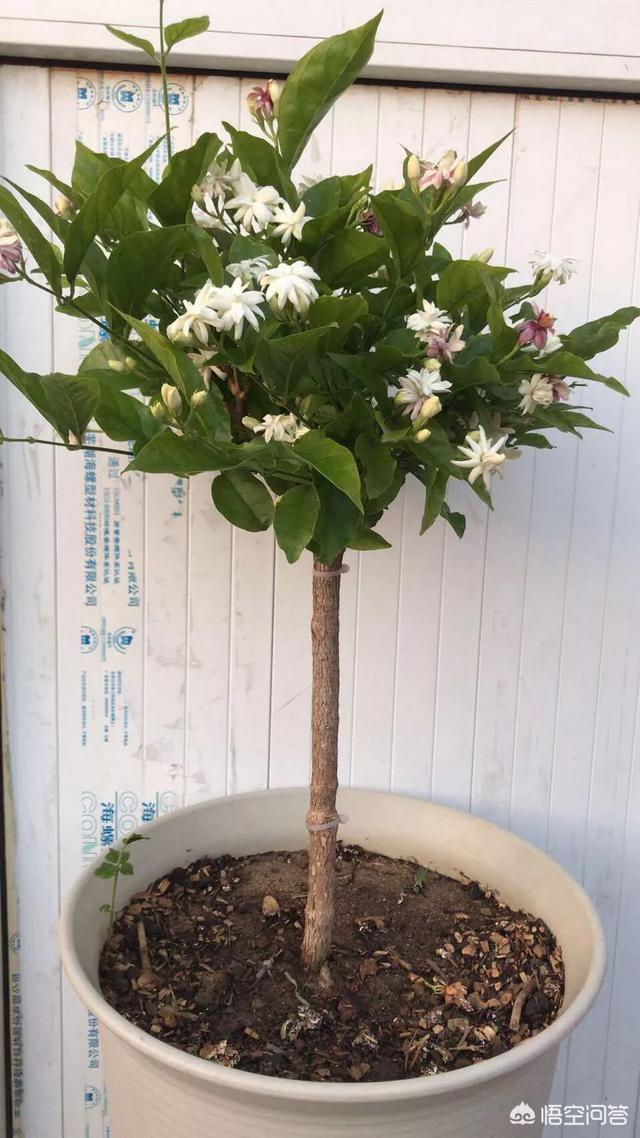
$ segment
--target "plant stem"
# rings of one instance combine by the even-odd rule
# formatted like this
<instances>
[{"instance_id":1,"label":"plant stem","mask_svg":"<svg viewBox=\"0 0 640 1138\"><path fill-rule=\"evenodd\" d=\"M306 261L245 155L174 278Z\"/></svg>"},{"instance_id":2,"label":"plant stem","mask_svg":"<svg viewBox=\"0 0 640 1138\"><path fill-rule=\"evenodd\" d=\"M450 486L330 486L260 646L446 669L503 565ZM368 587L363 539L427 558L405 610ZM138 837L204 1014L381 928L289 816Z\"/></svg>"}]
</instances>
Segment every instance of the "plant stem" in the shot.
<instances>
[{"instance_id":1,"label":"plant stem","mask_svg":"<svg viewBox=\"0 0 640 1138\"><path fill-rule=\"evenodd\" d=\"M171 138L171 129L168 96L168 87L166 63L167 52L164 37L164 0L159 0L159 27L160 43L159 58L162 81L166 137L167 141L167 154L169 163L172 157Z\"/></svg>"},{"instance_id":2,"label":"plant stem","mask_svg":"<svg viewBox=\"0 0 640 1138\"><path fill-rule=\"evenodd\" d=\"M337 784L339 708L339 611L341 554L329 565L314 557L312 634L312 768L309 809L307 816L309 831L309 877L302 950L303 965L311 972L318 972L325 963L330 949L334 916L335 858L338 817L336 806Z\"/></svg>"},{"instance_id":3,"label":"plant stem","mask_svg":"<svg viewBox=\"0 0 640 1138\"><path fill-rule=\"evenodd\" d=\"M119 874L117 869L113 876L113 882L111 899L110 910L110 915L109 930L112 931L115 923L116 903L117 890Z\"/></svg>"},{"instance_id":4,"label":"plant stem","mask_svg":"<svg viewBox=\"0 0 640 1138\"><path fill-rule=\"evenodd\" d=\"M121 455L131 458L133 457L133 452L117 449L99 446L84 444L76 445L69 445L65 443L52 440L42 439L31 436L23 437L14 437L6 436L0 430L0 444L7 442L10 443L24 443L40 445L44 445L63 448L68 451L86 450Z\"/></svg>"}]
</instances>

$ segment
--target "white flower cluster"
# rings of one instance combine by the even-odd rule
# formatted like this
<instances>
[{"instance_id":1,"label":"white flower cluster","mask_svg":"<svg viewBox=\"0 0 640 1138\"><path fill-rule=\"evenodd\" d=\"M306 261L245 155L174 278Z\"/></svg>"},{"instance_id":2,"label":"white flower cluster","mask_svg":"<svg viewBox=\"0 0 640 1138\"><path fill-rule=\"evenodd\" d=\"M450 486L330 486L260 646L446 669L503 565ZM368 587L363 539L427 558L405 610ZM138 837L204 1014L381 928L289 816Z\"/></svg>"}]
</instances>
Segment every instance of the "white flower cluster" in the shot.
<instances>
[{"instance_id":1,"label":"white flower cluster","mask_svg":"<svg viewBox=\"0 0 640 1138\"><path fill-rule=\"evenodd\" d=\"M244 425L251 429L256 434L263 433L266 444L275 441L292 443L310 430L300 423L292 413L284 414L266 414L261 421L249 416L245 416L242 421Z\"/></svg>"},{"instance_id":2,"label":"white flower cluster","mask_svg":"<svg viewBox=\"0 0 640 1138\"><path fill-rule=\"evenodd\" d=\"M286 249L293 239L300 240L303 228L308 220L304 203L300 203L294 211L273 185L258 186L242 169L237 158L229 168L224 162L213 165L199 186L194 186L192 193L194 201L193 212L197 224L204 228L223 229L230 227L230 213L233 217L233 222L247 233L260 234L272 225L271 235L279 238Z\"/></svg>"},{"instance_id":3,"label":"white flower cluster","mask_svg":"<svg viewBox=\"0 0 640 1138\"><path fill-rule=\"evenodd\" d=\"M438 360L451 362L456 354L464 349L466 343L462 338L462 324L454 327L452 319L445 311L440 309L434 304L425 299L421 310L411 314L406 319L407 327L415 333L417 339L426 345L427 356Z\"/></svg>"}]
</instances>

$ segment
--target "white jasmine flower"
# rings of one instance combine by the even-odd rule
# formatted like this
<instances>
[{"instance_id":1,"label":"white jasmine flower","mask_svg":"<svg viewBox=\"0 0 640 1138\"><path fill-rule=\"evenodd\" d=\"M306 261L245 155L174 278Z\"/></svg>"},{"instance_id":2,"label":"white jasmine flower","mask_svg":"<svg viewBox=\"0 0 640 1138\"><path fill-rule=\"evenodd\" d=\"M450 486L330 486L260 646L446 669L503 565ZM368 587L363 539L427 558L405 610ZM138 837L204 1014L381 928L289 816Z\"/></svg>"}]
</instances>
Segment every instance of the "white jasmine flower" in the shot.
<instances>
[{"instance_id":1,"label":"white jasmine flower","mask_svg":"<svg viewBox=\"0 0 640 1138\"><path fill-rule=\"evenodd\" d=\"M549 333L545 345L536 353L538 359L554 352L563 347L563 344L560 336L554 333Z\"/></svg>"},{"instance_id":2,"label":"white jasmine flower","mask_svg":"<svg viewBox=\"0 0 640 1138\"><path fill-rule=\"evenodd\" d=\"M445 338L452 321L446 312L425 299L421 310L408 316L406 320L407 327L414 332L420 341L427 342L433 334Z\"/></svg>"},{"instance_id":3,"label":"white jasmine flower","mask_svg":"<svg viewBox=\"0 0 640 1138\"><path fill-rule=\"evenodd\" d=\"M395 403L404 407L404 415L410 415L413 421L419 417L426 400L433 396L449 391L452 385L450 381L440 378L440 368L423 367L420 371L411 368L399 381L400 385L399 391L392 388Z\"/></svg>"},{"instance_id":4,"label":"white jasmine flower","mask_svg":"<svg viewBox=\"0 0 640 1138\"><path fill-rule=\"evenodd\" d=\"M235 187L237 195L227 202L227 208L235 211L234 220L243 226L245 230L260 233L273 219L274 211L282 200L276 188L272 186L259 187L243 172Z\"/></svg>"},{"instance_id":5,"label":"white jasmine flower","mask_svg":"<svg viewBox=\"0 0 640 1138\"><path fill-rule=\"evenodd\" d=\"M263 318L264 314L261 309L264 298L261 292L254 290L247 291L247 286L238 276L231 286L225 285L212 288L208 298L209 304L214 313L214 326L217 331L229 332L233 330L235 339L239 339L244 327L245 319L256 330L258 330L258 318Z\"/></svg>"},{"instance_id":6,"label":"white jasmine flower","mask_svg":"<svg viewBox=\"0 0 640 1138\"><path fill-rule=\"evenodd\" d=\"M294 212L287 202L283 202L274 212L273 219L277 224L273 231L274 236L280 236L283 244L286 248L293 238L300 241L302 234L302 229L309 219L305 217L305 206L302 202Z\"/></svg>"},{"instance_id":7,"label":"white jasmine flower","mask_svg":"<svg viewBox=\"0 0 640 1138\"><path fill-rule=\"evenodd\" d=\"M0 270L10 275L15 275L23 259L22 247L18 236L7 220L3 218L0 222Z\"/></svg>"},{"instance_id":8,"label":"white jasmine flower","mask_svg":"<svg viewBox=\"0 0 640 1138\"><path fill-rule=\"evenodd\" d=\"M568 400L570 393L569 386L562 377L546 374L548 375L535 375L530 378L523 378L519 386L518 391L523 397L519 405L523 415L529 414L535 411L537 407L547 407L556 402Z\"/></svg>"},{"instance_id":9,"label":"white jasmine flower","mask_svg":"<svg viewBox=\"0 0 640 1138\"><path fill-rule=\"evenodd\" d=\"M278 441L293 443L304 434L308 433L308 428L299 423L293 414L265 415L261 421L249 416L243 418L243 424L253 430L256 434L263 433L265 442Z\"/></svg>"},{"instance_id":10,"label":"white jasmine flower","mask_svg":"<svg viewBox=\"0 0 640 1138\"><path fill-rule=\"evenodd\" d=\"M577 261L573 258L558 258L553 256L548 252L535 251L530 263L534 276L541 274L548 274L550 280L554 280L561 284L565 284L577 271L575 267Z\"/></svg>"},{"instance_id":11,"label":"white jasmine flower","mask_svg":"<svg viewBox=\"0 0 640 1138\"><path fill-rule=\"evenodd\" d=\"M484 428L480 426L477 431L467 434L465 440L466 446L460 444L458 448L465 457L463 460L452 460L452 464L469 470L468 480L470 484L474 483L478 477L482 477L485 487L489 490L491 477L507 457L504 453L499 453L507 440L506 434L491 443L487 438Z\"/></svg>"},{"instance_id":12,"label":"white jasmine flower","mask_svg":"<svg viewBox=\"0 0 640 1138\"><path fill-rule=\"evenodd\" d=\"M319 296L313 282L319 279L318 275L303 259L291 263L282 262L274 268L269 268L260 278L260 286L266 289L265 297L274 309L282 311L289 302L298 313L307 313L311 302Z\"/></svg>"},{"instance_id":13,"label":"white jasmine flower","mask_svg":"<svg viewBox=\"0 0 640 1138\"><path fill-rule=\"evenodd\" d=\"M212 164L199 187L203 195L215 198L220 206L223 202L226 195L230 190L235 190L243 174L239 159L235 158L229 168L225 161Z\"/></svg>"},{"instance_id":14,"label":"white jasmine flower","mask_svg":"<svg viewBox=\"0 0 640 1138\"><path fill-rule=\"evenodd\" d=\"M216 326L217 315L211 305L211 297L215 294L216 290L211 281L207 281L196 295L193 302L184 301L185 312L169 325L166 330L168 338L173 341L189 341L194 337L204 345L208 345L209 327Z\"/></svg>"},{"instance_id":15,"label":"white jasmine flower","mask_svg":"<svg viewBox=\"0 0 640 1138\"><path fill-rule=\"evenodd\" d=\"M196 364L200 373L205 389L209 390L212 374L223 380L226 380L226 372L222 369L214 365L210 362L212 353L208 350L202 350L200 351L187 353L188 357Z\"/></svg>"},{"instance_id":16,"label":"white jasmine flower","mask_svg":"<svg viewBox=\"0 0 640 1138\"><path fill-rule=\"evenodd\" d=\"M194 201L192 208L192 214L195 221L199 228L205 229L224 230L225 226L221 219L214 212L215 208L212 196L205 193L202 197L202 206Z\"/></svg>"},{"instance_id":17,"label":"white jasmine flower","mask_svg":"<svg viewBox=\"0 0 640 1138\"><path fill-rule=\"evenodd\" d=\"M260 275L267 267L269 263L268 257L260 257L245 259L235 263L231 263L227 266L227 270L231 276L238 278L244 283L248 284L257 279Z\"/></svg>"},{"instance_id":18,"label":"white jasmine flower","mask_svg":"<svg viewBox=\"0 0 640 1138\"><path fill-rule=\"evenodd\" d=\"M182 412L182 400L180 394L175 386L168 383L164 383L161 388L161 395L162 401L165 406L174 417L179 417Z\"/></svg>"}]
</instances>

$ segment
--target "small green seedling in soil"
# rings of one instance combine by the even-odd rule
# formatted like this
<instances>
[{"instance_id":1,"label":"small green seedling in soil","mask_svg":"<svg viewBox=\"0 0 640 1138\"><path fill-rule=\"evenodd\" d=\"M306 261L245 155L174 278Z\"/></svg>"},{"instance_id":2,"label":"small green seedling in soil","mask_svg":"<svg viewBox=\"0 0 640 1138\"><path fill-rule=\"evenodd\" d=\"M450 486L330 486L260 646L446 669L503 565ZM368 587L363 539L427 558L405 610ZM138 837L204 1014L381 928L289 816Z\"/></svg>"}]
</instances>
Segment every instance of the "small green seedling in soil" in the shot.
<instances>
[{"instance_id":1,"label":"small green seedling in soil","mask_svg":"<svg viewBox=\"0 0 640 1138\"><path fill-rule=\"evenodd\" d=\"M413 891L416 893L422 893L424 889L426 880L426 867L420 866L416 874L413 886Z\"/></svg>"},{"instance_id":2,"label":"small green seedling in soil","mask_svg":"<svg viewBox=\"0 0 640 1138\"><path fill-rule=\"evenodd\" d=\"M112 890L110 903L106 903L100 907L100 911L109 914L109 930L112 931L115 920L117 887L120 874L125 875L133 875L134 871L130 858L128 847L135 842L149 839L135 832L127 836L123 841L121 850L110 848L107 852L104 860L94 872L97 877L108 879L112 879Z\"/></svg>"}]
</instances>

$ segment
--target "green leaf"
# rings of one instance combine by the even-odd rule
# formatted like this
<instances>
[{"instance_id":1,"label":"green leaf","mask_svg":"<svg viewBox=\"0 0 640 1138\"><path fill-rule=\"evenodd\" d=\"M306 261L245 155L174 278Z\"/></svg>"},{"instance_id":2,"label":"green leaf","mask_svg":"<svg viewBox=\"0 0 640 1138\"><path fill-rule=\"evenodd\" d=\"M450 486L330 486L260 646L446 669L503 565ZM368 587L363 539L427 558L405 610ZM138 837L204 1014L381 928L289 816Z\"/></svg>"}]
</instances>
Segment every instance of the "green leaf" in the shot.
<instances>
[{"instance_id":1,"label":"green leaf","mask_svg":"<svg viewBox=\"0 0 640 1138\"><path fill-rule=\"evenodd\" d=\"M441 506L441 517L452 527L458 538L463 538L466 527L466 517L461 513L452 511L445 501Z\"/></svg>"},{"instance_id":2,"label":"green leaf","mask_svg":"<svg viewBox=\"0 0 640 1138\"><path fill-rule=\"evenodd\" d=\"M335 351L341 348L352 327L367 313L368 307L366 299L360 295L355 296L321 296L310 306L308 317L309 324L313 328L320 327L326 329L326 336L322 347L327 351Z\"/></svg>"},{"instance_id":3,"label":"green leaf","mask_svg":"<svg viewBox=\"0 0 640 1138\"><path fill-rule=\"evenodd\" d=\"M155 50L151 42L108 24L104 25L111 34L126 43L143 51L146 55L150 57L154 63L158 62Z\"/></svg>"},{"instance_id":4,"label":"green leaf","mask_svg":"<svg viewBox=\"0 0 640 1138\"><path fill-rule=\"evenodd\" d=\"M40 176L44 179L62 194L72 200L77 196L71 186L61 180L52 172L43 168L40 168L33 165L27 164L27 168Z\"/></svg>"},{"instance_id":5,"label":"green leaf","mask_svg":"<svg viewBox=\"0 0 640 1138\"><path fill-rule=\"evenodd\" d=\"M98 399L99 391L97 382L90 377L59 374L42 375L24 372L5 352L0 351L0 370L58 432L66 443L70 433L80 440L93 416Z\"/></svg>"},{"instance_id":6,"label":"green leaf","mask_svg":"<svg viewBox=\"0 0 640 1138\"><path fill-rule=\"evenodd\" d=\"M322 248L312 262L323 280L332 287L349 287L357 284L379 268L387 257L387 246L383 239L374 235L354 229L348 228L339 231L332 236Z\"/></svg>"},{"instance_id":7,"label":"green leaf","mask_svg":"<svg viewBox=\"0 0 640 1138\"><path fill-rule=\"evenodd\" d=\"M60 264L52 245L43 235L20 204L5 187L0 186L0 211L7 219L33 257L48 283L58 297L61 292L61 279Z\"/></svg>"},{"instance_id":8,"label":"green leaf","mask_svg":"<svg viewBox=\"0 0 640 1138\"><path fill-rule=\"evenodd\" d=\"M479 356L467 364L461 365L447 364L442 373L453 383L453 391L456 393L471 387L485 387L495 385L501 385L505 382L494 365L489 362L484 356Z\"/></svg>"},{"instance_id":9,"label":"green leaf","mask_svg":"<svg viewBox=\"0 0 640 1138\"><path fill-rule=\"evenodd\" d=\"M374 47L376 31L382 16L382 12L365 24L342 34L326 39L309 51L296 65L284 85L278 109L278 140L281 154L290 171L300 157L313 131L322 120L335 101L353 82L370 58Z\"/></svg>"},{"instance_id":10,"label":"green leaf","mask_svg":"<svg viewBox=\"0 0 640 1138\"><path fill-rule=\"evenodd\" d=\"M152 473L170 473L180 477L186 477L200 473L225 470L238 465L241 461L241 455L238 448L222 444L212 444L192 436L188 437L175 435L172 431L165 429L150 440L137 454L126 469Z\"/></svg>"},{"instance_id":11,"label":"green leaf","mask_svg":"<svg viewBox=\"0 0 640 1138\"><path fill-rule=\"evenodd\" d=\"M321 477L316 483L320 501L320 508L311 546L313 550L323 563L329 564L342 552L361 529L363 518L351 500Z\"/></svg>"},{"instance_id":12,"label":"green leaf","mask_svg":"<svg viewBox=\"0 0 640 1138\"><path fill-rule=\"evenodd\" d=\"M137 333L162 367L182 393L189 400L194 391L201 386L201 379L200 374L196 366L183 351L147 323L125 312L120 313Z\"/></svg>"},{"instance_id":13,"label":"green leaf","mask_svg":"<svg viewBox=\"0 0 640 1138\"><path fill-rule=\"evenodd\" d=\"M99 387L99 394L93 417L99 426L112 441L133 441L137 442L150 439L161 430L161 425L156 421L146 405L139 400L124 393L118 386L114 376L110 383L107 379L98 379Z\"/></svg>"},{"instance_id":14,"label":"green leaf","mask_svg":"<svg viewBox=\"0 0 640 1138\"><path fill-rule=\"evenodd\" d=\"M511 130L476 156L468 160L468 166L467 181L469 181L487 161L492 155L513 132L513 130Z\"/></svg>"},{"instance_id":15,"label":"green leaf","mask_svg":"<svg viewBox=\"0 0 640 1138\"><path fill-rule=\"evenodd\" d=\"M232 140L234 156L239 159L242 169L249 173L257 184L263 186L270 185L276 187L291 204L297 203L298 196L286 172L281 169L282 165L278 152L267 139L237 129L227 122L222 124Z\"/></svg>"},{"instance_id":16,"label":"green leaf","mask_svg":"<svg viewBox=\"0 0 640 1138\"><path fill-rule=\"evenodd\" d=\"M480 331L486 323L490 298L487 289L487 282L499 282L509 274L510 270L506 268L488 266L476 261L455 260L451 262L443 271L437 284L436 299L438 306L450 313L463 317L465 310L469 312L469 321L472 331Z\"/></svg>"},{"instance_id":17,"label":"green leaf","mask_svg":"<svg viewBox=\"0 0 640 1138\"><path fill-rule=\"evenodd\" d=\"M266 530L272 522L274 510L271 495L262 481L246 470L236 469L220 475L212 483L211 491L214 504L220 513L233 525L251 532Z\"/></svg>"},{"instance_id":18,"label":"green leaf","mask_svg":"<svg viewBox=\"0 0 640 1138\"><path fill-rule=\"evenodd\" d=\"M148 205L164 226L184 223L192 205L191 193L193 186L201 181L222 146L221 140L214 133L204 132L193 146L174 154L166 169L162 180L149 196Z\"/></svg>"},{"instance_id":19,"label":"green leaf","mask_svg":"<svg viewBox=\"0 0 640 1138\"><path fill-rule=\"evenodd\" d=\"M526 372L530 373L553 374L565 377L586 379L591 381L600 383L622 395L629 395L627 388L617 379L594 372L584 360L568 351L561 349L538 360L524 358L521 354L505 367L510 372L521 373Z\"/></svg>"},{"instance_id":20,"label":"green leaf","mask_svg":"<svg viewBox=\"0 0 640 1138\"><path fill-rule=\"evenodd\" d=\"M544 427L554 427L560 431L570 433L582 438L579 428L608 431L609 429L599 424L583 413L565 405L558 404L543 408L536 409L534 420L537 426Z\"/></svg>"},{"instance_id":21,"label":"green leaf","mask_svg":"<svg viewBox=\"0 0 640 1138\"><path fill-rule=\"evenodd\" d=\"M294 454L319 473L352 501L358 510L362 511L360 479L356 463L350 451L333 440L328 438L319 430L311 430L300 438L293 446Z\"/></svg>"},{"instance_id":22,"label":"green leaf","mask_svg":"<svg viewBox=\"0 0 640 1138\"><path fill-rule=\"evenodd\" d=\"M118 865L121 857L120 852L110 847L105 856L105 860L106 862Z\"/></svg>"},{"instance_id":23,"label":"green leaf","mask_svg":"<svg viewBox=\"0 0 640 1138\"><path fill-rule=\"evenodd\" d=\"M94 874L97 878L109 879L114 877L118 872L118 868L114 865L104 862L99 867L95 869ZM110 911L110 907L106 908Z\"/></svg>"},{"instance_id":24,"label":"green leaf","mask_svg":"<svg viewBox=\"0 0 640 1138\"><path fill-rule=\"evenodd\" d=\"M517 432L516 439L519 446L530 446L539 449L553 449L553 444L543 435L533 432L528 432L521 434Z\"/></svg>"},{"instance_id":25,"label":"green leaf","mask_svg":"<svg viewBox=\"0 0 640 1138\"><path fill-rule=\"evenodd\" d=\"M115 323L119 325L118 314L124 313L142 316L148 313L147 298L153 290L163 288L168 284L176 259L187 252L191 246L191 238L185 225L137 232L123 238L113 251L109 259L106 280L109 298L117 313Z\"/></svg>"},{"instance_id":26,"label":"green leaf","mask_svg":"<svg viewBox=\"0 0 640 1138\"><path fill-rule=\"evenodd\" d=\"M373 438L365 434L360 434L357 439L355 448L357 457L365 468L365 487L369 498L375 499L384 493L394 480L397 464L390 451L378 438Z\"/></svg>"},{"instance_id":27,"label":"green leaf","mask_svg":"<svg viewBox=\"0 0 640 1138\"><path fill-rule=\"evenodd\" d=\"M385 191L371 198L372 209L388 243L400 277L404 277L413 270L419 257L424 251L427 235L427 222L408 202L402 200L395 191Z\"/></svg>"},{"instance_id":28,"label":"green leaf","mask_svg":"<svg viewBox=\"0 0 640 1138\"><path fill-rule=\"evenodd\" d=\"M89 196L72 222L67 237L64 256L64 270L69 280L73 282L94 239L103 226L105 222L147 160L162 140L158 138L141 154L129 162L110 167L100 177L93 193Z\"/></svg>"},{"instance_id":29,"label":"green leaf","mask_svg":"<svg viewBox=\"0 0 640 1138\"><path fill-rule=\"evenodd\" d=\"M634 307L628 307L617 310L611 314L589 322L574 329L566 336L561 337L566 350L580 357L584 360L589 359L609 349L617 343L620 332L640 316L640 308Z\"/></svg>"},{"instance_id":30,"label":"green leaf","mask_svg":"<svg viewBox=\"0 0 640 1138\"><path fill-rule=\"evenodd\" d=\"M262 339L258 344L255 358L258 371L268 380L269 384L286 402L295 390L297 380L301 377L306 367L307 361L329 329L321 327L311 329L272 339Z\"/></svg>"},{"instance_id":31,"label":"green leaf","mask_svg":"<svg viewBox=\"0 0 640 1138\"><path fill-rule=\"evenodd\" d=\"M124 838L122 843L123 847L127 847L130 845L143 840L147 841L151 839L147 836L134 832L129 834Z\"/></svg>"},{"instance_id":32,"label":"green leaf","mask_svg":"<svg viewBox=\"0 0 640 1138\"><path fill-rule=\"evenodd\" d=\"M518 338L518 332L506 322L502 307L495 299L489 306L487 313L487 319L492 339L492 359L501 361L514 347Z\"/></svg>"},{"instance_id":33,"label":"green leaf","mask_svg":"<svg viewBox=\"0 0 640 1138\"><path fill-rule=\"evenodd\" d=\"M170 49L178 43L198 35L208 30L210 23L209 16L204 16L187 18L181 21L173 23L165 27L164 32L164 37L167 48Z\"/></svg>"},{"instance_id":34,"label":"green leaf","mask_svg":"<svg viewBox=\"0 0 640 1138\"><path fill-rule=\"evenodd\" d=\"M366 551L373 551L391 548L391 544L380 534L362 522L361 527L352 538L348 541L348 548L355 550Z\"/></svg>"},{"instance_id":35,"label":"green leaf","mask_svg":"<svg viewBox=\"0 0 640 1138\"><path fill-rule=\"evenodd\" d=\"M448 473L435 467L426 471L425 487L426 491L425 502L421 524L420 534L424 534L426 530L432 526L441 513L448 480Z\"/></svg>"},{"instance_id":36,"label":"green leaf","mask_svg":"<svg viewBox=\"0 0 640 1138\"><path fill-rule=\"evenodd\" d=\"M278 544L285 554L289 563L295 562L312 539L320 507L320 499L314 485L300 485L290 488L276 503L274 515L274 530Z\"/></svg>"},{"instance_id":37,"label":"green leaf","mask_svg":"<svg viewBox=\"0 0 640 1138\"><path fill-rule=\"evenodd\" d=\"M134 874L134 869L129 861L122 861L120 865L120 873L124 876L129 876Z\"/></svg>"},{"instance_id":38,"label":"green leaf","mask_svg":"<svg viewBox=\"0 0 640 1138\"><path fill-rule=\"evenodd\" d=\"M195 250L202 260L208 273L210 279L214 285L219 286L224 283L224 270L219 252L211 234L194 223L187 228Z\"/></svg>"}]
</instances>

